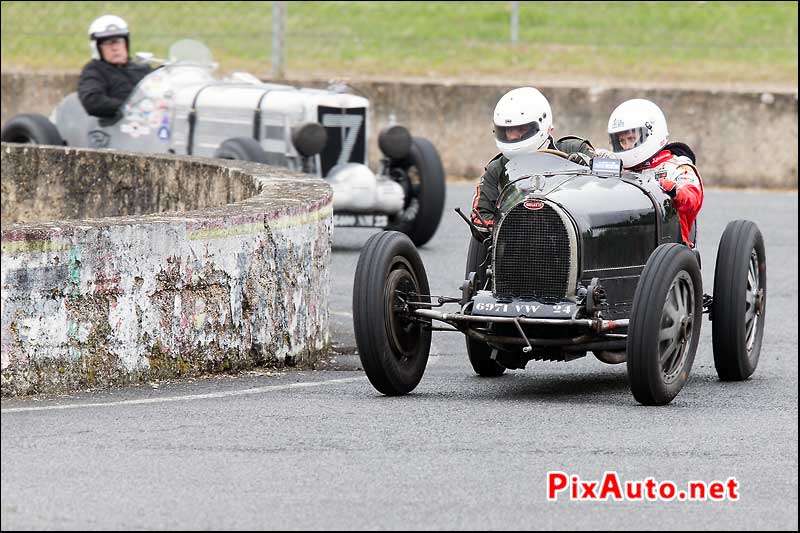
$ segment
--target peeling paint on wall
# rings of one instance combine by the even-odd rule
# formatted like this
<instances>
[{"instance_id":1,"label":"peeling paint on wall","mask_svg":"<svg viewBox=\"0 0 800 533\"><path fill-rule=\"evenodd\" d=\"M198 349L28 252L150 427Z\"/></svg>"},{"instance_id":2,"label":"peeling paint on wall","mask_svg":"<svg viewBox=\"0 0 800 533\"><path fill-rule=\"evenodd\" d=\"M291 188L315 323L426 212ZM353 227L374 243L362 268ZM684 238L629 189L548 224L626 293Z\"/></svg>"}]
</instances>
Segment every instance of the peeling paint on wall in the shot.
<instances>
[{"instance_id":1,"label":"peeling paint on wall","mask_svg":"<svg viewBox=\"0 0 800 533\"><path fill-rule=\"evenodd\" d=\"M218 371L236 370L264 364L283 364L287 357L301 364L312 364L330 345L327 314L332 223L332 195L327 184L275 168L276 178L264 173L264 166L235 162L236 170L203 162L206 179L219 178L211 170L255 183L234 204L224 205L231 193L221 189L219 206L208 196L202 209L180 213L155 213L85 220L2 225L2 395L61 391ZM174 165L191 165L196 158L160 157L89 151L43 147L25 152L61 151L59 158L49 153L39 159L38 172L49 172L46 163L76 168L69 158L79 156L84 173L96 158L98 168L108 168L108 157L150 159L149 164L127 162L126 168L146 168L158 179ZM7 165L19 162L21 148L3 144L3 190L16 179L26 179L18 167L7 173ZM35 212L30 203L21 210L29 215ZM292 194L270 194L287 187Z\"/></svg>"}]
</instances>

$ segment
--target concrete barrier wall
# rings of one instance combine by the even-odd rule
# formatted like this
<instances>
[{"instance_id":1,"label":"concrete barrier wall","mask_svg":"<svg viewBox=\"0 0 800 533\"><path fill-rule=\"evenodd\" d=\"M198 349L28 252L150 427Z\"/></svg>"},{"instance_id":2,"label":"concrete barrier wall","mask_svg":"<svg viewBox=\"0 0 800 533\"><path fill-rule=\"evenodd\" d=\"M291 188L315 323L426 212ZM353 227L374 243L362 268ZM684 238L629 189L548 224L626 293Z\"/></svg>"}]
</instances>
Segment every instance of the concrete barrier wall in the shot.
<instances>
[{"instance_id":1,"label":"concrete barrier wall","mask_svg":"<svg viewBox=\"0 0 800 533\"><path fill-rule=\"evenodd\" d=\"M227 171L211 160L166 160L161 158L133 157L126 153L104 152L101 156L82 150L20 150L11 145L4 153L2 188L2 223L48 220L96 218L195 210L237 202L258 194L258 182L248 173Z\"/></svg>"},{"instance_id":2,"label":"concrete barrier wall","mask_svg":"<svg viewBox=\"0 0 800 533\"><path fill-rule=\"evenodd\" d=\"M672 140L685 142L695 150L706 185L743 187L796 188L798 175L798 119L797 92L774 93L727 91L543 86L538 88L549 98L553 109L556 137L571 134L589 138L597 147L607 147L606 124L611 111L620 103L630 98L648 98L659 104L667 116ZM411 129L412 134L429 138L440 151L447 174L453 177L478 178L484 165L496 152L491 126L491 117L496 101L513 86L370 81L353 83L371 98L373 133L370 143L370 159L375 162L379 157L376 132L387 124L391 115ZM75 90L78 74L2 72L2 123L21 111L49 114L61 97ZM325 81L288 81L296 85L324 87Z\"/></svg>"},{"instance_id":3,"label":"concrete barrier wall","mask_svg":"<svg viewBox=\"0 0 800 533\"><path fill-rule=\"evenodd\" d=\"M329 347L328 305L332 220L332 192L324 181L253 163L215 161L181 156L147 156L116 152L3 144L2 149L2 395L54 392L246 368L264 364L313 364ZM84 193L84 201L70 201ZM43 221L56 215L64 219ZM58 175L62 183L51 182Z\"/></svg>"},{"instance_id":4,"label":"concrete barrier wall","mask_svg":"<svg viewBox=\"0 0 800 533\"><path fill-rule=\"evenodd\" d=\"M796 188L798 176L798 118L797 93L778 94L655 89L645 90L600 88L538 87L549 100L553 109L555 137L575 135L590 139L596 147L609 148L606 126L611 113L617 105L630 98L645 98L656 102L664 111L668 121L671 140L685 142L696 152L700 171L707 186L782 188ZM513 86L410 84L376 82L358 85L360 89L375 96L373 114L377 131L386 124L391 113L395 113L398 121L410 126L413 134L430 138L440 150L448 174L478 178L482 174L484 165L497 153L491 126L494 105Z\"/></svg>"}]
</instances>

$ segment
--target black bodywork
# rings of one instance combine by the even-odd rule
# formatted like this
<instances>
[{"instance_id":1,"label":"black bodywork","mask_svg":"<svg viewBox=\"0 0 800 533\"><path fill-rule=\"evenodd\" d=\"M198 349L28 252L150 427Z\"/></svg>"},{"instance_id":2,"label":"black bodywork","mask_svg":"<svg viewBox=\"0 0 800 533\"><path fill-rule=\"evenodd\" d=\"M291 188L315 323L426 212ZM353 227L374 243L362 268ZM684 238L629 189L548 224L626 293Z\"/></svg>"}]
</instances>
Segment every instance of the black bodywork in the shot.
<instances>
[{"instance_id":1,"label":"black bodywork","mask_svg":"<svg viewBox=\"0 0 800 533\"><path fill-rule=\"evenodd\" d=\"M386 395L408 394L421 380L430 351L431 330L459 331L466 335L467 354L475 374L489 378L501 376L507 369L523 369L530 360L568 361L591 353L606 364L626 363L632 395L643 405L664 405L672 401L688 380L699 341L703 314L713 320L714 363L721 380L745 380L756 370L763 338L766 303L766 260L763 238L756 224L747 220L730 221L721 238L714 270L714 292L719 298L704 294L699 253L682 241L677 211L654 177L623 172L619 160L592 159L590 168L569 162L565 153L547 150L515 158L506 165L507 178L498 198L489 237L457 209L472 231L461 297L430 296L426 272L414 244L400 232L383 232L370 238L362 250L354 279L353 306L354 331L363 368L375 388ZM459 305L453 313L441 308Z\"/></svg>"},{"instance_id":2,"label":"black bodywork","mask_svg":"<svg viewBox=\"0 0 800 533\"><path fill-rule=\"evenodd\" d=\"M559 207L568 218L577 237L575 253L577 264L575 296L579 296L581 287L588 288L595 277L605 291L607 307L603 313L606 318L623 318L629 316L631 303L638 279L651 253L660 244L680 241L680 226L676 211L669 197L663 193L657 181L644 178L640 175L624 172L618 177L602 177L586 172L585 168L566 161L552 160L554 156L538 155L542 162L559 167L579 167L564 169L581 174L551 176L547 178L547 185L543 191L530 193L530 197L542 199L546 206L543 211ZM510 223L523 226L525 213L534 217L540 212L524 209L524 201L504 212L495 241L503 236L503 228ZM529 254L536 259L538 264L545 267L549 262L563 260L559 255L547 257L548 247L553 251L555 243L549 240L540 249L534 248ZM515 270L517 276L525 270L524 265L517 264L505 265L497 247L493 258L497 274L503 269ZM513 221L505 217L519 214Z\"/></svg>"},{"instance_id":3,"label":"black bodywork","mask_svg":"<svg viewBox=\"0 0 800 533\"><path fill-rule=\"evenodd\" d=\"M613 175L603 174L548 153L536 153L516 158L507 165L509 183L500 193L492 236L481 244L472 270L469 264L463 291L461 312L444 314L431 310L416 310L417 315L447 322L474 339L500 351L505 367L522 367L530 359L567 360L584 355L587 351L624 350L626 331L637 284L650 255L660 244L681 242L680 225L676 210L655 179L623 171Z\"/></svg>"}]
</instances>

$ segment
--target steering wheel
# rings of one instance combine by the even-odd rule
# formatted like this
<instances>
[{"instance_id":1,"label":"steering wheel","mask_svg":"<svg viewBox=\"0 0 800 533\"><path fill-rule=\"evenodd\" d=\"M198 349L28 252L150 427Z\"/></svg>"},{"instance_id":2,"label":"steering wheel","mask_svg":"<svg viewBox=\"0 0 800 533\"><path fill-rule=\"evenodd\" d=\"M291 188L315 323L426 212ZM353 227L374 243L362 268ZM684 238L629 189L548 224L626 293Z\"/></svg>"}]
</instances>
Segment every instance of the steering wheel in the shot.
<instances>
[{"instance_id":1,"label":"steering wheel","mask_svg":"<svg viewBox=\"0 0 800 533\"><path fill-rule=\"evenodd\" d=\"M569 154L559 150L543 148L536 151L546 153L559 156L565 159L569 159Z\"/></svg>"}]
</instances>

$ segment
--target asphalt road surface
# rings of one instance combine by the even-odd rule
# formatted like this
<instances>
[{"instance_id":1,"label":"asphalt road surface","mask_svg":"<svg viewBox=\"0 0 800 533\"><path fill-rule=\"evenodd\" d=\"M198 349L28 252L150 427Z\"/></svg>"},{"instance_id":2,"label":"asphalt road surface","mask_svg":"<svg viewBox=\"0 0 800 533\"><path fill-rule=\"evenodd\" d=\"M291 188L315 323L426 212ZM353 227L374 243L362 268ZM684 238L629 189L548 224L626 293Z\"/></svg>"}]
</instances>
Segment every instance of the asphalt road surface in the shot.
<instances>
[{"instance_id":1,"label":"asphalt road surface","mask_svg":"<svg viewBox=\"0 0 800 533\"><path fill-rule=\"evenodd\" d=\"M797 194L708 190L699 224L705 288L711 293L717 244L727 221L737 218L752 219L765 235L768 275L766 328L759 366L752 379L738 383L719 382L713 364L710 323L705 320L690 382L671 404L659 408L638 406L630 393L624 365L608 366L590 356L568 363L536 362L496 379L479 378L471 371L461 333L434 332L431 361L418 388L410 395L393 399L376 393L365 377L353 349L351 295L359 249L374 230L336 229L331 294L331 329L337 353L316 371L267 371L61 396L14 399L2 401L2 529L731 529L796 530L798 522L798 383ZM588 483L601 480L606 472L616 472L620 481L674 482L681 491L692 481L736 481L736 501L570 501L568 491L559 492L556 501L547 500L547 474L554 470ZM433 293L458 296L469 234L452 208L469 206L473 185L449 185L447 209L436 237L421 250Z\"/></svg>"}]
</instances>

